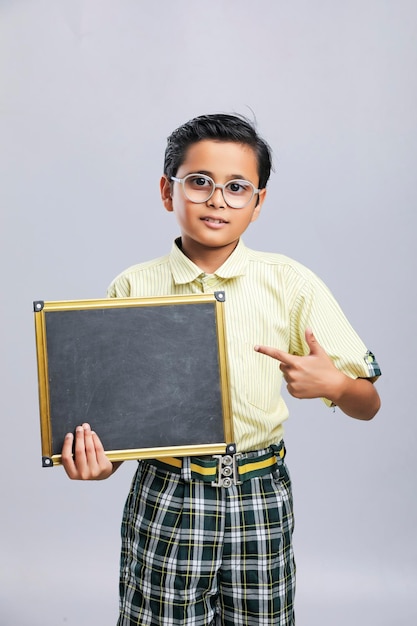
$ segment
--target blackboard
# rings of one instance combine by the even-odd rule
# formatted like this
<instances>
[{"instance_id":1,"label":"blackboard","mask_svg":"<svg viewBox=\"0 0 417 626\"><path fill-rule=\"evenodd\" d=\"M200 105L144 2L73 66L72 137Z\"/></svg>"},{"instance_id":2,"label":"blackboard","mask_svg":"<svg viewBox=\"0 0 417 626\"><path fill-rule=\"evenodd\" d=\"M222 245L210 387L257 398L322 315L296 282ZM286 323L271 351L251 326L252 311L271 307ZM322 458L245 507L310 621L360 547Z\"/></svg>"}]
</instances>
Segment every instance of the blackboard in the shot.
<instances>
[{"instance_id":1,"label":"blackboard","mask_svg":"<svg viewBox=\"0 0 417 626\"><path fill-rule=\"evenodd\" d=\"M203 295L48 302L34 301L43 466L60 465L62 444L66 433L73 432L77 425L87 421L102 440L106 453L111 460L224 453L225 447L233 441L224 328L224 292Z\"/></svg>"}]
</instances>

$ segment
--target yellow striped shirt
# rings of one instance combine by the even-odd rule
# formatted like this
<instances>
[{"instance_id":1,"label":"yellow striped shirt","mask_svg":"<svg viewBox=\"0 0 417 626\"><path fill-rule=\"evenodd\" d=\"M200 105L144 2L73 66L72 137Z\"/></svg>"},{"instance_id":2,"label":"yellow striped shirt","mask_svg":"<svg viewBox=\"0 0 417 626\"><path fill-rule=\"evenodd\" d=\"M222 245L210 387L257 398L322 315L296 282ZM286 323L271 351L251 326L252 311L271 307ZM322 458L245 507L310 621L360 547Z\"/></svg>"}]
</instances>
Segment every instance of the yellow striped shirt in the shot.
<instances>
[{"instance_id":1,"label":"yellow striped shirt","mask_svg":"<svg viewBox=\"0 0 417 626\"><path fill-rule=\"evenodd\" d=\"M316 337L339 369L352 378L361 377L375 378L379 371L363 343L349 323L331 293L321 280L307 268L283 255L249 250L241 240L233 253L213 275L207 275L183 254L175 242L169 255L128 268L113 281L108 290L108 297L149 297L167 295L210 293L219 290L225 290L225 315L231 400L235 438L238 451L245 451L264 448L283 439L283 422L288 418L288 410L281 393L282 374L277 361L254 351L256 344L272 346L297 355L306 355L309 351L304 337L306 328L311 328Z\"/></svg>"}]
</instances>

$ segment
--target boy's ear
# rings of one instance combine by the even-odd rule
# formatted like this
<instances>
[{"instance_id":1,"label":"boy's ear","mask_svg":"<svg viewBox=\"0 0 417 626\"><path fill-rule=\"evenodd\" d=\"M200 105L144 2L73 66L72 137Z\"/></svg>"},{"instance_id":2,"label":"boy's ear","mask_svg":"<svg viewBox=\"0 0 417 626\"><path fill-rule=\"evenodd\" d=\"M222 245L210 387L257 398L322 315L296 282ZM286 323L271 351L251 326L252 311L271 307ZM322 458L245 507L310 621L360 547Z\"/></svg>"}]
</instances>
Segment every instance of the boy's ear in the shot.
<instances>
[{"instance_id":1,"label":"boy's ear","mask_svg":"<svg viewBox=\"0 0 417 626\"><path fill-rule=\"evenodd\" d=\"M172 194L172 186L170 182L165 175L160 178L160 192L162 201L164 206L166 210L171 212L173 211Z\"/></svg>"},{"instance_id":2,"label":"boy's ear","mask_svg":"<svg viewBox=\"0 0 417 626\"><path fill-rule=\"evenodd\" d=\"M252 215L251 222L253 222L258 218L264 201L266 196L266 188L259 190L258 199L258 201L255 207Z\"/></svg>"}]
</instances>

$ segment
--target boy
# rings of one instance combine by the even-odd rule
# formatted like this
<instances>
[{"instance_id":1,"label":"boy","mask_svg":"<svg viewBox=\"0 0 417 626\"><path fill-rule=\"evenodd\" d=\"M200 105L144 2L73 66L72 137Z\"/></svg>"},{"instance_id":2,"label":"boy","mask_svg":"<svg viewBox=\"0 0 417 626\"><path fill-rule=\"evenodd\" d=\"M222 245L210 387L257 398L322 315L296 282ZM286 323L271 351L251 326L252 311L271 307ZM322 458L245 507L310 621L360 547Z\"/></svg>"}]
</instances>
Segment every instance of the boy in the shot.
<instances>
[{"instance_id":1,"label":"boy","mask_svg":"<svg viewBox=\"0 0 417 626\"><path fill-rule=\"evenodd\" d=\"M168 256L127 269L113 281L107 294L111 297L134 297L211 292L224 289L231 399L237 450L237 475L219 487L207 481L202 468L213 468L213 458L160 459L140 461L126 504L122 524L122 540L119 626L170 625L202 626L220 624L227 626L294 625L295 570L292 547L293 520L291 486L284 459L283 424L288 412L279 390L283 377L291 394L298 398L322 397L352 417L368 421L377 413L381 402L372 383L380 373L372 354L367 351L323 283L305 267L281 255L250 251L239 238L261 212L271 167L270 149L247 120L237 116L220 114L197 117L180 127L169 136L160 188L164 209L175 214L181 233ZM73 435L67 435L61 457L67 474L73 479L104 479L118 468L106 458L99 438L86 423L75 431L75 461L71 454Z\"/></svg>"}]
</instances>

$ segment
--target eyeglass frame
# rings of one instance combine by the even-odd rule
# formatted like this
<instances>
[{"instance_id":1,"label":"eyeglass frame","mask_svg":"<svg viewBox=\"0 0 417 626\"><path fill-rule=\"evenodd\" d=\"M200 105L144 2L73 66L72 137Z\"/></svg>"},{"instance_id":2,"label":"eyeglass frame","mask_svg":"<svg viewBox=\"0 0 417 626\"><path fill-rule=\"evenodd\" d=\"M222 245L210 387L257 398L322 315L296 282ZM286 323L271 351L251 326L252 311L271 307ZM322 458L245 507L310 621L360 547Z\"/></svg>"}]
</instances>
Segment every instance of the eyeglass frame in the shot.
<instances>
[{"instance_id":1,"label":"eyeglass frame","mask_svg":"<svg viewBox=\"0 0 417 626\"><path fill-rule=\"evenodd\" d=\"M217 189L221 189L223 198L226 204L232 209L239 210L248 206L253 199L255 195L260 193L261 189L257 189L252 182L245 179L232 179L223 184L218 184L208 175L197 172L191 172L181 179L174 176L170 177L172 181L182 184L184 194L189 201L196 204L202 204L209 201L212 197ZM212 182L213 188L209 196L204 201L194 201L189 198L185 190L184 181L191 176L197 176L197 175ZM252 187L253 193L250 199L241 207L234 207L227 202L224 194L224 190L226 186L234 182L241 183L243 182L248 184Z\"/></svg>"}]
</instances>

